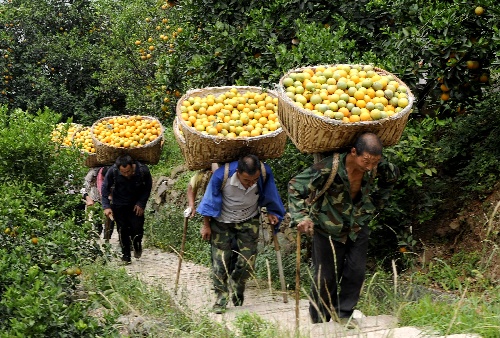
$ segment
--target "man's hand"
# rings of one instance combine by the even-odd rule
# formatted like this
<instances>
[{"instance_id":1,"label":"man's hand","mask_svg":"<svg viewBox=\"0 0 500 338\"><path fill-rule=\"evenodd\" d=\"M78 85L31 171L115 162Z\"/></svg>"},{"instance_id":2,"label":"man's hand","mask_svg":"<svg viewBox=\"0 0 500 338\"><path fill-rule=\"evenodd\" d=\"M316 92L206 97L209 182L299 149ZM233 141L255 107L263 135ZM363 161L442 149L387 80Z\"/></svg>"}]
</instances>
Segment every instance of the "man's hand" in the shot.
<instances>
[{"instance_id":1,"label":"man's hand","mask_svg":"<svg viewBox=\"0 0 500 338\"><path fill-rule=\"evenodd\" d=\"M85 198L85 202L87 206L91 206L94 205L95 202L94 201L91 197L87 195Z\"/></svg>"},{"instance_id":2,"label":"man's hand","mask_svg":"<svg viewBox=\"0 0 500 338\"><path fill-rule=\"evenodd\" d=\"M207 241L210 240L211 234L211 229L209 224L203 224L200 230L200 234L201 234L203 240Z\"/></svg>"},{"instance_id":3,"label":"man's hand","mask_svg":"<svg viewBox=\"0 0 500 338\"><path fill-rule=\"evenodd\" d=\"M196 213L196 208L195 210L194 206L189 206L188 208L184 210L184 217L186 218L190 218L194 217Z\"/></svg>"},{"instance_id":4,"label":"man's hand","mask_svg":"<svg viewBox=\"0 0 500 338\"><path fill-rule=\"evenodd\" d=\"M142 216L144 213L144 209L141 207L137 205L135 205L133 210L137 216Z\"/></svg>"},{"instance_id":5,"label":"man's hand","mask_svg":"<svg viewBox=\"0 0 500 338\"><path fill-rule=\"evenodd\" d=\"M268 220L270 224L274 226L278 224L279 223L279 219L278 218L276 215L268 214Z\"/></svg>"},{"instance_id":6,"label":"man's hand","mask_svg":"<svg viewBox=\"0 0 500 338\"><path fill-rule=\"evenodd\" d=\"M113 219L113 213L111 208L106 208L108 209L104 209L104 215L109 218L112 219Z\"/></svg>"},{"instance_id":7,"label":"man's hand","mask_svg":"<svg viewBox=\"0 0 500 338\"><path fill-rule=\"evenodd\" d=\"M312 236L314 232L314 223L310 220L305 220L298 223L297 228L298 231Z\"/></svg>"}]
</instances>

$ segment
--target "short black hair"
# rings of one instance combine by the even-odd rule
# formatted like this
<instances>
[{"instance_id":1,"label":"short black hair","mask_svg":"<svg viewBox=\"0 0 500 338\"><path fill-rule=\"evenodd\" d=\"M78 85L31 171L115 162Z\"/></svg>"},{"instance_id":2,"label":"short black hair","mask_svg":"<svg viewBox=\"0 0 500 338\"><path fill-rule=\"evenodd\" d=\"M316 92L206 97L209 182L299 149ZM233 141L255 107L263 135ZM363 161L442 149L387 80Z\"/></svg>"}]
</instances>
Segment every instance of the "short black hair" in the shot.
<instances>
[{"instance_id":1,"label":"short black hair","mask_svg":"<svg viewBox=\"0 0 500 338\"><path fill-rule=\"evenodd\" d=\"M132 165L134 162L131 156L129 155L121 155L116 159L115 163L118 168L123 167L127 167L128 165Z\"/></svg>"},{"instance_id":2,"label":"short black hair","mask_svg":"<svg viewBox=\"0 0 500 338\"><path fill-rule=\"evenodd\" d=\"M381 156L382 154L383 146L381 141L379 137L375 134L370 132L367 132L360 135L355 142L354 147L358 156L362 155L366 152L372 155Z\"/></svg>"},{"instance_id":3,"label":"short black hair","mask_svg":"<svg viewBox=\"0 0 500 338\"><path fill-rule=\"evenodd\" d=\"M260 163L259 158L255 155L251 154L240 158L238 161L238 166L237 168L238 172L243 173L243 172L248 174L249 175L253 175L258 171L260 170Z\"/></svg>"}]
</instances>

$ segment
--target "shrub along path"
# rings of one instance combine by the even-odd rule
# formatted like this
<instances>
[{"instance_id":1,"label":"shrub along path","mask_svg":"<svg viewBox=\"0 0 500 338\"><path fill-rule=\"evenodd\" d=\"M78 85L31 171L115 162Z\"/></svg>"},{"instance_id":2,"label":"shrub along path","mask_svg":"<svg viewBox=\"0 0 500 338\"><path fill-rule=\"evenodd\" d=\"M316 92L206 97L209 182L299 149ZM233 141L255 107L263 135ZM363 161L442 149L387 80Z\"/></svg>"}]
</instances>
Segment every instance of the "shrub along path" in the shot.
<instances>
[{"instance_id":1,"label":"shrub along path","mask_svg":"<svg viewBox=\"0 0 500 338\"><path fill-rule=\"evenodd\" d=\"M140 259L133 258L132 264L125 267L128 273L136 276L151 286L160 285L168 291L179 305L187 307L195 313L205 314L231 329L235 318L244 312L256 314L262 318L275 324L283 330L284 336L295 337L296 322L295 315L295 300L292 294L288 294L288 302L284 304L281 292L270 289L267 282L254 280L248 282L245 298L244 305L240 307L235 307L229 303L226 313L221 315L212 313L211 308L215 301L214 293L211 287L210 268L183 261L178 287L176 294L174 289L178 264L178 258L176 254L164 252L158 249L149 249L145 248ZM357 310L353 316L360 318L360 329L348 330L339 324L333 322L318 324L311 324L308 313L308 300L301 299L299 309L299 326L302 337L350 337L381 338L389 337L394 338L441 337L436 335L427 335L419 329L411 327L397 328L397 319L391 315L371 316L365 316ZM450 335L446 338L470 338L479 336L465 335ZM118 239L114 236L111 242L118 251Z\"/></svg>"}]
</instances>

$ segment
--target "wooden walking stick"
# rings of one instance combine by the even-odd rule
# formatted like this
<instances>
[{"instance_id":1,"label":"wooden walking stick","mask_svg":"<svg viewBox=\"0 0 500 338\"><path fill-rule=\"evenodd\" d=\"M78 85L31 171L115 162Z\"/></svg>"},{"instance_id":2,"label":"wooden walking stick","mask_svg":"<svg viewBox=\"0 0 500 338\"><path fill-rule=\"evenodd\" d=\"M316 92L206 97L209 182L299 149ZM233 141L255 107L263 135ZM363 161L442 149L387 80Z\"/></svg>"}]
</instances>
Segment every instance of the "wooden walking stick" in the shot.
<instances>
[{"instance_id":1,"label":"wooden walking stick","mask_svg":"<svg viewBox=\"0 0 500 338\"><path fill-rule=\"evenodd\" d=\"M299 314L300 292L300 271L301 249L301 235L299 231L297 229L297 236L296 263L296 275L295 296L296 303L295 305L296 329L298 333L299 327Z\"/></svg>"},{"instance_id":2,"label":"wooden walking stick","mask_svg":"<svg viewBox=\"0 0 500 338\"><path fill-rule=\"evenodd\" d=\"M282 263L282 259L281 255L280 248L277 236L271 228L273 239L275 252L276 252L278 268L279 275L282 293L283 295L283 302L286 303L288 302L287 296L287 292L286 287L284 275Z\"/></svg>"},{"instance_id":3,"label":"wooden walking stick","mask_svg":"<svg viewBox=\"0 0 500 338\"><path fill-rule=\"evenodd\" d=\"M184 253L186 239L188 223L189 215L186 215L186 211L184 214L184 221L183 234L179 256L179 260L178 265L177 272L174 289L174 294L177 294L177 291L180 274L181 267Z\"/></svg>"}]
</instances>

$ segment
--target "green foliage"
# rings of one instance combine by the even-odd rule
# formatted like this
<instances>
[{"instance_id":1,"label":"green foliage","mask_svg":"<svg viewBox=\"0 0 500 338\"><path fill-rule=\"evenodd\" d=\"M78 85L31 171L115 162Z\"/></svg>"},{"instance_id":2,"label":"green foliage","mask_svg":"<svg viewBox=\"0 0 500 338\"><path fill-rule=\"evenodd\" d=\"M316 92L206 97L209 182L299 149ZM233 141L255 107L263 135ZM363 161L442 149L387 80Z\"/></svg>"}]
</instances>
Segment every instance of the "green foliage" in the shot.
<instances>
[{"instance_id":1,"label":"green foliage","mask_svg":"<svg viewBox=\"0 0 500 338\"><path fill-rule=\"evenodd\" d=\"M137 278L129 276L125 269L107 265L99 265L95 264L84 267L86 272L83 285L89 292L90 300L94 307L104 308L104 317L109 319L110 324L115 323L118 316L130 314L140 315L153 323L149 327L149 335L156 337L233 337L226 328L211 320L208 316L197 314L195 315L185 308L179 308L161 285L147 286ZM109 329L115 336L119 333L110 325Z\"/></svg>"},{"instance_id":2,"label":"green foliage","mask_svg":"<svg viewBox=\"0 0 500 338\"><path fill-rule=\"evenodd\" d=\"M87 316L87 304L73 301L71 296L79 281L75 272L80 264L93 261L103 253L95 242L91 224L83 221L83 212L79 212L80 198L78 194L79 182L84 181L77 152L55 147L50 140L50 133L58 116L48 110L32 115L18 109L10 112L3 106L0 110L0 160L3 164L0 185L0 300L0 329L2 337L23 336L41 337L48 336L71 336L94 337L103 333L103 329L94 318Z\"/></svg>"},{"instance_id":3,"label":"green foliage","mask_svg":"<svg viewBox=\"0 0 500 338\"><path fill-rule=\"evenodd\" d=\"M450 184L464 192L458 196L471 196L471 194L489 194L497 181L500 174L500 137L500 119L499 114L492 113L492 107L500 106L500 92L495 90L482 100L473 106L467 108L466 114L457 117L438 142L441 148L440 157L444 164L445 174Z\"/></svg>"},{"instance_id":4,"label":"green foliage","mask_svg":"<svg viewBox=\"0 0 500 338\"><path fill-rule=\"evenodd\" d=\"M273 336L276 337L279 332L275 326L255 314L245 312L236 316L235 326L241 333L241 337L254 338L261 338Z\"/></svg>"},{"instance_id":5,"label":"green foliage","mask_svg":"<svg viewBox=\"0 0 500 338\"><path fill-rule=\"evenodd\" d=\"M107 95L94 89L98 83L94 77L99 70L102 57L100 44L108 33L105 18L97 13L93 5L93 1L83 0L71 1L38 1L15 0L2 3L2 41L6 41L0 47L3 52L0 61L0 66L8 78L4 83L0 97L0 103L8 104L10 108L19 108L34 112L46 106L61 113L64 118L75 116L78 121L90 122L97 116L99 110L111 105Z\"/></svg>"},{"instance_id":6,"label":"green foliage","mask_svg":"<svg viewBox=\"0 0 500 338\"><path fill-rule=\"evenodd\" d=\"M448 335L473 332L478 334L482 337L492 338L497 337L500 327L498 320L500 313L500 305L497 298L490 295L478 296L480 295L470 295L464 292L464 296L469 296L453 304L437 301L430 297L426 297L414 303L407 304L400 313L401 325L424 327L428 327L440 334Z\"/></svg>"},{"instance_id":7,"label":"green foliage","mask_svg":"<svg viewBox=\"0 0 500 338\"><path fill-rule=\"evenodd\" d=\"M0 210L0 250L4 252L0 256L0 318L13 318L8 321L0 321L0 331L9 336L57 336L63 334L91 337L102 332L96 321L84 315L87 306L83 303L73 302L69 300L73 289L79 282L75 275L66 275L65 270L93 260L102 253L92 240L94 235L89 224L75 224L72 219L62 220L63 215L49 206L41 188L29 183L13 180L12 182L0 184L1 205Z\"/></svg>"},{"instance_id":8,"label":"green foliage","mask_svg":"<svg viewBox=\"0 0 500 338\"><path fill-rule=\"evenodd\" d=\"M162 249L168 251L179 253L183 236L183 231L185 219L183 215L183 208L170 203L163 206L160 210L155 212L147 217L145 227L146 245L151 245ZM202 221L200 215L188 220L184 258L199 264L209 265L211 261L210 254L210 246L208 242L202 241L199 231Z\"/></svg>"}]
</instances>

